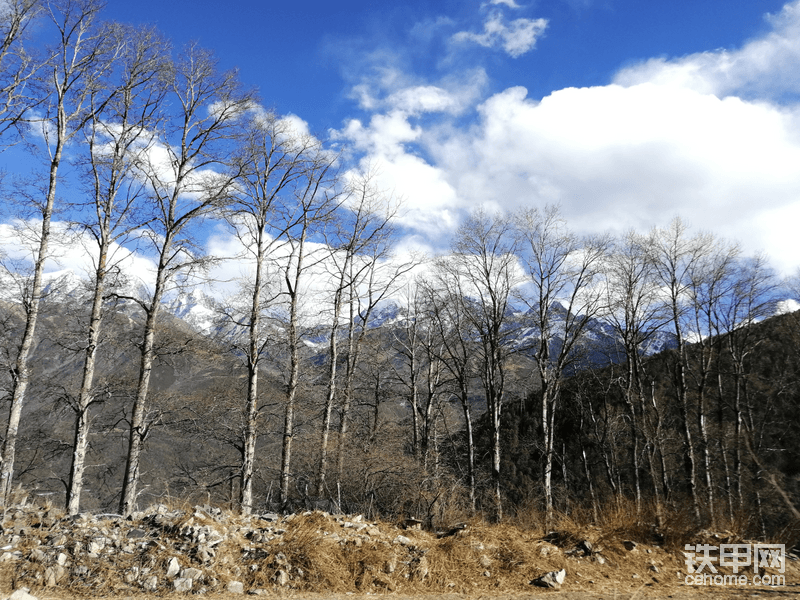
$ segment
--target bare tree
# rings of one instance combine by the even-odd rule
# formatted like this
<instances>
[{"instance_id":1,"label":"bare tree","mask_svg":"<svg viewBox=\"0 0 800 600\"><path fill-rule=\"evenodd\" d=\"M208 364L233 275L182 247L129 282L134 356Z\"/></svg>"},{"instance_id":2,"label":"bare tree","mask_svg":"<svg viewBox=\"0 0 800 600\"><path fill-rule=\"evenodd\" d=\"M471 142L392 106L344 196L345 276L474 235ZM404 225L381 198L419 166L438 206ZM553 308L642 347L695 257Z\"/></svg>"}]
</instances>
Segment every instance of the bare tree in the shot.
<instances>
[{"instance_id":1,"label":"bare tree","mask_svg":"<svg viewBox=\"0 0 800 600\"><path fill-rule=\"evenodd\" d=\"M739 510L744 510L743 481L743 461L742 450L747 441L744 437L747 367L746 362L764 341L759 329L753 326L760 320L771 315L773 295L776 289L775 277L764 256L758 255L754 257L738 259L733 270L729 298L717 307L712 321L716 335L725 348L719 350L720 359L725 353L730 357L732 372L732 390L729 395L724 390L722 369L718 368L717 389L718 393L717 422L717 440L724 468L725 480L724 490L730 519L734 519L734 499ZM726 403L732 406L735 420L733 440L734 454L733 466L730 465L728 443L723 421ZM735 478L735 489L731 480Z\"/></svg>"},{"instance_id":2,"label":"bare tree","mask_svg":"<svg viewBox=\"0 0 800 600\"><path fill-rule=\"evenodd\" d=\"M247 281L248 307L241 316L235 309L226 311L225 320L246 332L241 343L234 343L234 347L242 352L247 368L248 381L242 451L240 502L242 514L250 514L253 502L253 481L256 445L258 436L258 396L259 372L265 348L271 339L265 334L262 313L280 294L280 288L268 275L268 260L273 252L280 253L286 232L298 224L291 218L283 222L276 218L281 196L292 197L298 188L307 184L306 177L317 177L313 169L319 169L320 156L323 152L320 142L312 136L296 131L289 120L266 111L256 110L251 114L235 160L238 175L235 194L227 212L227 217L243 247L246 255L252 265L252 281Z\"/></svg>"},{"instance_id":3,"label":"bare tree","mask_svg":"<svg viewBox=\"0 0 800 600\"><path fill-rule=\"evenodd\" d=\"M519 213L517 217L517 229L520 242L520 252L527 276L526 286L530 292L524 293L524 300L530 306L529 317L539 336L533 352L541 384L541 416L544 462L542 483L544 492L547 526L551 526L553 517L552 470L554 455L555 414L560 398L563 380L569 367L575 364L587 325L600 314L605 305L602 282L605 260L610 244L608 237L590 237L582 239L569 231L557 207L549 206L542 211L533 209Z\"/></svg>"},{"instance_id":4,"label":"bare tree","mask_svg":"<svg viewBox=\"0 0 800 600\"><path fill-rule=\"evenodd\" d=\"M42 293L44 266L49 254L49 245L59 171L65 147L103 105L90 101L97 98L97 90L105 87L105 81L119 50L109 29L98 26L97 20L100 4L94 0L55 0L47 4L46 11L56 30L57 43L52 52L53 58L41 72L43 95L38 106L44 112L28 123L33 134L44 142L49 173L43 200L35 203L37 212L41 213L41 228L38 232L37 247L33 256L33 273L32 280L23 304L26 315L25 327L16 359L11 405L3 448L0 472L0 500L6 498L12 482L19 424L30 375L28 360L34 339ZM106 93L105 101L111 97Z\"/></svg>"},{"instance_id":5,"label":"bare tree","mask_svg":"<svg viewBox=\"0 0 800 600\"><path fill-rule=\"evenodd\" d=\"M700 444L699 448L706 491L705 504L709 517L709 524L714 527L716 516L714 486L712 478L711 453L707 423L708 411L707 404L710 391L712 370L719 352L719 342L718 315L730 301L736 284L733 276L740 251L735 244L727 244L720 240L711 239L708 253L690 267L687 289L691 304L688 328L695 339L688 367L693 380L697 406L696 410L697 428Z\"/></svg>"},{"instance_id":6,"label":"bare tree","mask_svg":"<svg viewBox=\"0 0 800 600\"><path fill-rule=\"evenodd\" d=\"M102 324L104 299L109 283L113 285L120 270L119 255L114 256L114 248L128 241L145 224L147 212L142 202L146 191L145 184L136 177L144 149L150 146L161 116L162 102L165 92L163 77L167 55L165 42L152 30L119 28L119 43L123 48L115 71L114 96L104 109L91 110L92 118L85 130L87 155L85 169L88 194L91 200L88 219L75 225L96 243L97 254L94 266L93 288L88 326L82 344L85 355L81 387L73 408L76 414L75 433L67 496L67 510L70 516L79 512L90 426L89 411L94 399L93 383ZM105 100L92 97L91 102L95 105Z\"/></svg>"},{"instance_id":7,"label":"bare tree","mask_svg":"<svg viewBox=\"0 0 800 600\"><path fill-rule=\"evenodd\" d=\"M500 215L493 216L478 210L458 230L450 256L442 258L438 264L452 283L475 341L475 351L479 375L483 388L491 431L492 494L495 506L494 518L499 521L503 516L501 489L501 446L500 431L502 410L505 399L506 369L508 357L514 350L515 333L511 307L512 294L515 287L521 280L516 253L517 246L512 223Z\"/></svg>"},{"instance_id":8,"label":"bare tree","mask_svg":"<svg viewBox=\"0 0 800 600\"><path fill-rule=\"evenodd\" d=\"M302 342L301 331L303 324L303 305L308 299L307 280L312 269L326 259L329 254L327 246L313 244L309 237L330 221L343 199L336 185L335 156L321 151L306 170L302 182L281 209L281 222L293 224L285 228L285 257L280 258L279 268L283 282L284 313L282 317L289 363L287 375L280 471L280 500L283 505L289 500L292 448L296 402L300 381L300 351Z\"/></svg>"},{"instance_id":9,"label":"bare tree","mask_svg":"<svg viewBox=\"0 0 800 600\"><path fill-rule=\"evenodd\" d=\"M358 355L355 323L361 315L356 316L354 303L358 304L364 293L363 286L376 283L374 275L379 268L379 262L390 260L391 242L394 233L393 220L397 211L397 204L393 197L375 188L373 173L368 172L351 181L347 195L327 243L331 250L330 256L326 262L333 288L329 349L328 380L320 442L320 454L317 472L317 495L322 496L325 490L329 439L333 409L337 402L337 372L339 361L340 330L342 326L342 312L346 311L349 320L345 327L347 343L347 360L345 382L352 381L355 365L351 360L351 353ZM391 286L392 281L388 281L384 290L366 291L367 295L372 294L376 300L382 298ZM375 301L365 308L370 312L374 307Z\"/></svg>"},{"instance_id":10,"label":"bare tree","mask_svg":"<svg viewBox=\"0 0 800 600\"><path fill-rule=\"evenodd\" d=\"M25 114L41 97L36 97L34 91L27 89L40 65L26 49L24 44L28 31L42 13L42 2L38 0L8 0L0 8L0 136L21 123L25 119Z\"/></svg>"},{"instance_id":11,"label":"bare tree","mask_svg":"<svg viewBox=\"0 0 800 600\"><path fill-rule=\"evenodd\" d=\"M472 331L468 324L463 302L458 296L458 283L450 278L452 274L446 269L435 268L433 281L420 283L424 286L431 313L432 325L436 330L440 344L440 353L438 357L449 374L450 383L454 389L463 413L467 455L467 478L471 512L476 512L475 451L470 394L471 381L477 377L475 352L474 348L476 341Z\"/></svg>"},{"instance_id":12,"label":"bare tree","mask_svg":"<svg viewBox=\"0 0 800 600\"><path fill-rule=\"evenodd\" d=\"M687 372L687 321L691 307L688 291L690 275L700 261L707 257L712 247L712 238L703 234L687 237L687 227L676 217L665 229L654 229L648 241L648 247L658 280L663 289L677 348L672 365L672 375L677 403L681 418L684 441L684 451L686 470L686 476L692 501L694 516L699 524L701 520L700 500L697 489L695 446L690 423Z\"/></svg>"},{"instance_id":13,"label":"bare tree","mask_svg":"<svg viewBox=\"0 0 800 600\"><path fill-rule=\"evenodd\" d=\"M656 458L663 453L660 444L660 413L657 406L651 406L648 399L651 386L646 377L644 356L650 353L652 343L668 319L660 291L660 282L656 279L654 267L648 255L647 239L633 231L628 231L616 245L607 262L607 308L606 319L612 326L621 343L625 361L625 369L620 381L626 406L629 414L633 446L632 450L635 496L637 515L642 513L642 493L640 479L640 444L644 442L654 492L657 515L661 516L661 478L657 476Z\"/></svg>"},{"instance_id":14,"label":"bare tree","mask_svg":"<svg viewBox=\"0 0 800 600\"><path fill-rule=\"evenodd\" d=\"M222 163L232 151L232 140L242 117L252 105L252 97L241 89L235 72L219 72L211 53L191 44L168 71L168 99L175 107L174 113L170 114L160 135L146 150L147 161L139 167L139 176L147 183L154 217L150 224L148 238L155 256L156 268L152 294L146 299L131 297L145 312L145 324L140 349L139 379L131 413L129 442L119 511L127 516L135 509L142 447L149 430L147 400L155 352L155 337L162 300L171 287L204 266L205 261L191 235L191 227L210 211L222 206L230 196L235 173L226 173Z\"/></svg>"}]
</instances>

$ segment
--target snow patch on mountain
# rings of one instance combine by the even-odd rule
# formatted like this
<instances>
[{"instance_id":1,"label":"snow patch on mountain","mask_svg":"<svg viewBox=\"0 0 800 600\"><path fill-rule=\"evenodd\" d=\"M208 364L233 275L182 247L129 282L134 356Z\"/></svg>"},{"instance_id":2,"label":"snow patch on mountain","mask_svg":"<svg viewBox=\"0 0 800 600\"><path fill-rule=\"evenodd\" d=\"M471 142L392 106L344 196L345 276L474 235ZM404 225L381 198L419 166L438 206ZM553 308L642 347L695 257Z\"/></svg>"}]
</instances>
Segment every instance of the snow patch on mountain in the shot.
<instances>
[{"instance_id":1,"label":"snow patch on mountain","mask_svg":"<svg viewBox=\"0 0 800 600\"><path fill-rule=\"evenodd\" d=\"M167 303L166 308L169 313L182 320L199 333L209 334L214 331L217 312L215 308L215 300L200 290L195 289L187 293L179 293Z\"/></svg>"}]
</instances>

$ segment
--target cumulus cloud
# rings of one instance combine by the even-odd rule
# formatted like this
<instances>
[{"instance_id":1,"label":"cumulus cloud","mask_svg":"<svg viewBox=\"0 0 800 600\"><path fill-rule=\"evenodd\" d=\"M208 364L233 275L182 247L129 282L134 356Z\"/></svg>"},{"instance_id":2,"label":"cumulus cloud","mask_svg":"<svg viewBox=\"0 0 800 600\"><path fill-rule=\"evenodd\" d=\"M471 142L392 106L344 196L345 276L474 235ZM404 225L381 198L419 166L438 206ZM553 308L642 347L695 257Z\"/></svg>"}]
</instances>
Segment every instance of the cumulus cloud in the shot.
<instances>
[{"instance_id":1,"label":"cumulus cloud","mask_svg":"<svg viewBox=\"0 0 800 600\"><path fill-rule=\"evenodd\" d=\"M452 38L454 42L472 42L488 48L502 47L505 52L514 58L521 56L534 48L538 39L545 31L548 21L542 18L536 19L520 18L507 22L501 13L492 13L485 19L483 33L464 31L454 34Z\"/></svg>"},{"instance_id":2,"label":"cumulus cloud","mask_svg":"<svg viewBox=\"0 0 800 600\"><path fill-rule=\"evenodd\" d=\"M514 87L484 98L461 110L475 109L478 119L466 125L440 119L435 125L413 117L416 111L447 107L444 98L418 84L394 90L368 120L352 122L339 133L382 169L385 184L407 200L405 223L433 246L442 245L469 209L479 206L502 210L558 202L572 227L584 232L621 231L632 227L644 232L679 215L696 229L705 229L741 242L747 251L765 250L782 272L795 270L800 243L792 228L800 219L800 110L794 94L800 90L800 1L794 1L769 19L772 30L737 49L702 53L676 59L655 59L625 68L608 85L557 90L541 99L529 98L526 88ZM463 39L478 42L474 34L461 34ZM487 34L479 40L498 44ZM419 94L413 103L406 95Z\"/></svg>"},{"instance_id":3,"label":"cumulus cloud","mask_svg":"<svg viewBox=\"0 0 800 600\"><path fill-rule=\"evenodd\" d=\"M786 4L778 14L766 16L773 30L764 36L750 41L738 49L697 53L676 59L654 58L619 71L614 82L626 86L647 82L665 86L691 89L703 94L726 95L733 94L754 98L780 99L784 94L796 94L800 93L800 12L800 0Z\"/></svg>"}]
</instances>

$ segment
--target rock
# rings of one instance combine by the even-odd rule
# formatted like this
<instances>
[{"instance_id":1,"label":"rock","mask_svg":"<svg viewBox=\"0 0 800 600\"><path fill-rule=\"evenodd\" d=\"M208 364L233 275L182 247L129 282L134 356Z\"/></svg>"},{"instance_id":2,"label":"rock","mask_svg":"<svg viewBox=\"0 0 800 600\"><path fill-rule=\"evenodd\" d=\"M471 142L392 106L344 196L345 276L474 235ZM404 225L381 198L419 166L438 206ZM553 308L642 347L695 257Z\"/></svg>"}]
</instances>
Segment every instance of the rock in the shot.
<instances>
[{"instance_id":1,"label":"rock","mask_svg":"<svg viewBox=\"0 0 800 600\"><path fill-rule=\"evenodd\" d=\"M397 557L394 555L392 555L385 565L384 569L387 574L391 574L395 572L397 565Z\"/></svg>"},{"instance_id":2,"label":"rock","mask_svg":"<svg viewBox=\"0 0 800 600\"><path fill-rule=\"evenodd\" d=\"M557 589L564 583L566 575L566 570L562 569L558 571L551 571L532 581L531 584L542 587Z\"/></svg>"},{"instance_id":3,"label":"rock","mask_svg":"<svg viewBox=\"0 0 800 600\"><path fill-rule=\"evenodd\" d=\"M448 530L441 532L437 532L437 537L441 539L441 538L453 536L463 532L467 530L468 524L463 522L456 524Z\"/></svg>"},{"instance_id":4,"label":"rock","mask_svg":"<svg viewBox=\"0 0 800 600\"><path fill-rule=\"evenodd\" d=\"M127 537L133 539L139 539L144 537L147 535L146 531L138 528L134 528L127 533Z\"/></svg>"},{"instance_id":5,"label":"rock","mask_svg":"<svg viewBox=\"0 0 800 600\"><path fill-rule=\"evenodd\" d=\"M126 572L123 578L126 584L131 584L137 581L139 573L139 569L136 565Z\"/></svg>"},{"instance_id":6,"label":"rock","mask_svg":"<svg viewBox=\"0 0 800 600\"><path fill-rule=\"evenodd\" d=\"M194 568L186 568L181 571L181 578L191 579L192 580L196 580L202 578L203 573L200 569Z\"/></svg>"},{"instance_id":7,"label":"rock","mask_svg":"<svg viewBox=\"0 0 800 600\"><path fill-rule=\"evenodd\" d=\"M260 516L261 519L267 521L271 522L275 522L279 521L280 517L277 513L265 513Z\"/></svg>"},{"instance_id":8,"label":"rock","mask_svg":"<svg viewBox=\"0 0 800 600\"><path fill-rule=\"evenodd\" d=\"M408 546L412 543L410 539L408 537L401 535L397 535L394 539L392 543L395 544L399 544L404 546Z\"/></svg>"},{"instance_id":9,"label":"rock","mask_svg":"<svg viewBox=\"0 0 800 600\"><path fill-rule=\"evenodd\" d=\"M422 526L422 521L418 519L414 518L405 518L402 523L402 527L405 529L410 529L421 530Z\"/></svg>"},{"instance_id":10,"label":"rock","mask_svg":"<svg viewBox=\"0 0 800 600\"><path fill-rule=\"evenodd\" d=\"M167 578L172 578L178 575L180 571L180 565L178 560L176 557L172 557L169 561L167 566L167 570L166 574Z\"/></svg>"},{"instance_id":11,"label":"rock","mask_svg":"<svg viewBox=\"0 0 800 600\"><path fill-rule=\"evenodd\" d=\"M45 563L47 560L47 554L40 548L35 548L31 551L29 560L33 562Z\"/></svg>"},{"instance_id":12,"label":"rock","mask_svg":"<svg viewBox=\"0 0 800 600\"><path fill-rule=\"evenodd\" d=\"M577 546L577 550L581 552L586 556L590 556L593 552L593 548L591 542L587 540L582 540Z\"/></svg>"},{"instance_id":13,"label":"rock","mask_svg":"<svg viewBox=\"0 0 800 600\"><path fill-rule=\"evenodd\" d=\"M202 546L198 546L196 553L196 557L201 563L206 564L210 562L215 556L215 552L213 549Z\"/></svg>"},{"instance_id":14,"label":"rock","mask_svg":"<svg viewBox=\"0 0 800 600\"><path fill-rule=\"evenodd\" d=\"M275 581L277 585L282 587L287 585L290 580L289 574L281 569L276 572L275 577Z\"/></svg>"},{"instance_id":15,"label":"rock","mask_svg":"<svg viewBox=\"0 0 800 600\"><path fill-rule=\"evenodd\" d=\"M29 593L29 588L21 588L16 590L9 596L7 600L38 600L38 598L34 596Z\"/></svg>"},{"instance_id":16,"label":"rock","mask_svg":"<svg viewBox=\"0 0 800 600\"><path fill-rule=\"evenodd\" d=\"M154 575L147 578L143 584L143 590L151 592L157 591L158 587L158 577Z\"/></svg>"},{"instance_id":17,"label":"rock","mask_svg":"<svg viewBox=\"0 0 800 600\"><path fill-rule=\"evenodd\" d=\"M180 577L175 579L173 583L175 591L180 592L186 592L191 591L193 584L193 580L188 578L184 578Z\"/></svg>"},{"instance_id":18,"label":"rock","mask_svg":"<svg viewBox=\"0 0 800 600\"><path fill-rule=\"evenodd\" d=\"M637 546L636 542L628 540L626 540L622 542L625 549L629 551L633 551L636 550Z\"/></svg>"},{"instance_id":19,"label":"rock","mask_svg":"<svg viewBox=\"0 0 800 600\"><path fill-rule=\"evenodd\" d=\"M48 587L54 587L63 577L67 573L63 566L58 565L54 565L56 566L49 567L45 570L44 577L45 585Z\"/></svg>"},{"instance_id":20,"label":"rock","mask_svg":"<svg viewBox=\"0 0 800 600\"><path fill-rule=\"evenodd\" d=\"M606 561L603 556L597 555L596 555L591 558L598 564L603 565L607 562Z\"/></svg>"},{"instance_id":21,"label":"rock","mask_svg":"<svg viewBox=\"0 0 800 600\"><path fill-rule=\"evenodd\" d=\"M480 556L479 561L480 566L486 569L487 569L491 566L492 562L492 561L489 557L484 554Z\"/></svg>"},{"instance_id":22,"label":"rock","mask_svg":"<svg viewBox=\"0 0 800 600\"><path fill-rule=\"evenodd\" d=\"M229 581L226 586L226 592L233 594L241 594L244 592L243 583L238 581Z\"/></svg>"}]
</instances>

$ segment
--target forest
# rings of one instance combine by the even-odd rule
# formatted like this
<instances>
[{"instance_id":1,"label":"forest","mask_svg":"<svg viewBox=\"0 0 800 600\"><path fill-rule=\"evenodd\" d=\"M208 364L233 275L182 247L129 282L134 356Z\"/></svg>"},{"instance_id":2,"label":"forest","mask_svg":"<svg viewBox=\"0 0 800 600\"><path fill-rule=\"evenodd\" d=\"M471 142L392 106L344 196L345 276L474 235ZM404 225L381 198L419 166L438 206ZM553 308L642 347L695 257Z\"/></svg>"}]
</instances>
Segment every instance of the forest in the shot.
<instances>
[{"instance_id":1,"label":"forest","mask_svg":"<svg viewBox=\"0 0 800 600\"><path fill-rule=\"evenodd\" d=\"M798 290L775 276L765 256L748 256L732 241L691 229L679 218L643 232L586 236L572 231L556 206L542 204L505 214L478 209L461 224L446 253L423 257L399 249L401 200L376 185L375 172L353 170L347 149L310 134L297 119L274 114L233 73L219 70L212 53L194 44L177 51L155 30L105 21L95 0L11 0L3 5L0 56L0 144L28 156L20 170L4 173L0 321L2 441L0 503L24 488L64 506L71 516L90 509L127 515L163 498L202 499L242 512L310 508L418 518L431 524L480 514L495 522L528 512L551 524L559 513L595 522L608 507L626 505L655 528L678 515L701 526L769 536L797 526L799 446L796 441L800 316L780 310ZM63 248L81 248L92 268L75 278L52 276ZM170 307L200 299L208 319L202 326L180 319ZM210 232L224 229L236 243L226 255L209 247Z\"/></svg>"}]
</instances>

